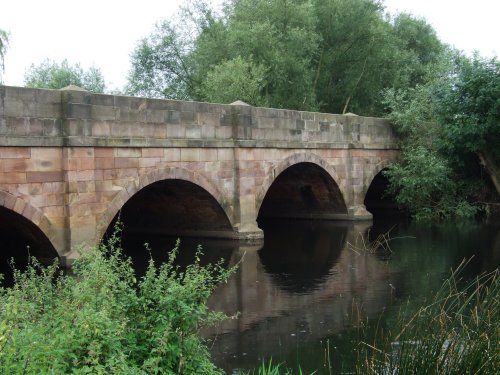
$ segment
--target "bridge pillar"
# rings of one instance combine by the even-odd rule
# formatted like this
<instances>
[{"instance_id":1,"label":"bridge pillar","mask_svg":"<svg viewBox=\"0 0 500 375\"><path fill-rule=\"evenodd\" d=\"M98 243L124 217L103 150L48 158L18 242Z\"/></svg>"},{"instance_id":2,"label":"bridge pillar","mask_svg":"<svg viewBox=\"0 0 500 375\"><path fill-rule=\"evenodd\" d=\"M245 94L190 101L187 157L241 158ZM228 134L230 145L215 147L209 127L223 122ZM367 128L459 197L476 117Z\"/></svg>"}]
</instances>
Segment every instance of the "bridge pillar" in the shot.
<instances>
[{"instance_id":1,"label":"bridge pillar","mask_svg":"<svg viewBox=\"0 0 500 375\"><path fill-rule=\"evenodd\" d=\"M235 197L235 208L234 213L233 226L237 239L243 240L256 241L258 242L263 240L264 234L257 224L257 219L258 213L256 209L256 200L254 184L255 184L254 178L243 178L239 177L235 182L237 186Z\"/></svg>"}]
</instances>

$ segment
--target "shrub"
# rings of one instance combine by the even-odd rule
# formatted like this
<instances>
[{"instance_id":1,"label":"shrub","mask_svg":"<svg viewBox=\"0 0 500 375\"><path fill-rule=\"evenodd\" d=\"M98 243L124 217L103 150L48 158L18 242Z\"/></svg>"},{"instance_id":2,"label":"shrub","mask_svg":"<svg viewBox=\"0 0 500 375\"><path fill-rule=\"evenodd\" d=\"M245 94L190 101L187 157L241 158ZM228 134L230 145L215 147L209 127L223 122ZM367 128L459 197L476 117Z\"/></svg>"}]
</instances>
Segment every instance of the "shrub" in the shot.
<instances>
[{"instance_id":1,"label":"shrub","mask_svg":"<svg viewBox=\"0 0 500 375\"><path fill-rule=\"evenodd\" d=\"M211 363L209 352L198 334L200 327L215 323L226 317L222 314L210 312L207 307L207 300L218 283L226 281L234 269L225 270L220 263L204 266L200 265L201 249L198 250L194 263L182 270L175 265L179 245L170 253L168 262L158 266L151 260L144 276L137 281L130 259L124 257L115 236L107 244L85 251L74 264L72 276L64 275L55 264L45 268L33 259L25 272L15 271L13 287L0 289L0 373L21 373L164 374L216 374L221 372Z\"/></svg>"}]
</instances>

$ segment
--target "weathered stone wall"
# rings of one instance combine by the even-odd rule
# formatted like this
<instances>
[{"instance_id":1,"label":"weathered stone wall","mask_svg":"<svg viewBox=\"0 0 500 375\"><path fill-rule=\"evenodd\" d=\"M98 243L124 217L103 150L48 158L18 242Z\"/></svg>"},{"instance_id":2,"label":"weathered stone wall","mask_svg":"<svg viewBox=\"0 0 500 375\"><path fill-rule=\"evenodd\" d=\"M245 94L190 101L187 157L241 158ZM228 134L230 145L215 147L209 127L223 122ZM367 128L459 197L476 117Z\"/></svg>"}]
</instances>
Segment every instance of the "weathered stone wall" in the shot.
<instances>
[{"instance_id":1,"label":"weathered stone wall","mask_svg":"<svg viewBox=\"0 0 500 375\"><path fill-rule=\"evenodd\" d=\"M364 195L374 175L399 155L389 122L381 119L237 106L101 95L78 91L40 90L0 86L0 204L23 215L38 225L51 241L60 255L69 256L72 249L82 242L92 244L99 240L114 216L130 197L153 182L168 179L181 179L195 183L210 193L221 206L233 226L235 237L257 237L261 234L255 223L259 209L267 191L277 176L287 168L301 162L315 163L329 173L342 192L347 212L343 217L352 219L369 217L363 206Z\"/></svg>"}]
</instances>

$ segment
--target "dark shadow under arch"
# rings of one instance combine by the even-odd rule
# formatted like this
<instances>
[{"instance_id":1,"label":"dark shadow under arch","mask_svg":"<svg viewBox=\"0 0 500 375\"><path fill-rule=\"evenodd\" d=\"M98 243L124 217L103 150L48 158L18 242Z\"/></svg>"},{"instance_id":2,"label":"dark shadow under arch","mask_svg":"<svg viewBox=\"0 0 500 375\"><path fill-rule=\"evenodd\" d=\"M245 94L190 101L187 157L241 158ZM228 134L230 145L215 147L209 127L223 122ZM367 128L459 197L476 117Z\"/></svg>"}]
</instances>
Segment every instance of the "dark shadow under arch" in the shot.
<instances>
[{"instance_id":1,"label":"dark shadow under arch","mask_svg":"<svg viewBox=\"0 0 500 375\"><path fill-rule=\"evenodd\" d=\"M337 184L326 170L314 163L308 162L301 162L291 166L286 169L277 177L269 188L264 198L259 211L259 219L272 218L330 218L334 219L336 215L343 215L347 214L347 208L341 192Z\"/></svg>"},{"instance_id":2,"label":"dark shadow under arch","mask_svg":"<svg viewBox=\"0 0 500 375\"><path fill-rule=\"evenodd\" d=\"M52 264L58 257L57 252L50 241L40 228L25 217L18 213L0 205L0 227L1 245L0 250L0 272L4 274L6 284L12 283L12 270L8 263L12 258L18 268L23 269L27 264L30 256L37 258L42 264Z\"/></svg>"},{"instance_id":3,"label":"dark shadow under arch","mask_svg":"<svg viewBox=\"0 0 500 375\"><path fill-rule=\"evenodd\" d=\"M368 188L365 196L364 203L367 210L372 213L375 219L382 219L392 217L399 217L407 215L403 210L399 208L394 198L386 193L389 181L384 174L385 169L383 169L375 175Z\"/></svg>"},{"instance_id":4,"label":"dark shadow under arch","mask_svg":"<svg viewBox=\"0 0 500 375\"><path fill-rule=\"evenodd\" d=\"M122 223L121 242L124 254L131 257L138 275L144 274L151 255L155 261L161 263L167 260L168 254L174 247L177 239L181 239L181 246L177 261L180 266L194 262L194 253L198 245L203 243L203 250L205 254L201 261L208 262L216 262L222 258L227 259L233 250L233 241L223 241L234 233L230 222L225 212L215 198L203 188L189 181L178 179L168 179L155 182L141 189L127 201L108 227L104 237L104 242L112 234L118 219ZM148 244L149 250L145 247L144 243Z\"/></svg>"},{"instance_id":5,"label":"dark shadow under arch","mask_svg":"<svg viewBox=\"0 0 500 375\"><path fill-rule=\"evenodd\" d=\"M189 181L177 179L170 179L155 182L143 188L130 198L115 217L105 233L109 234L119 217L124 226L124 231L129 234L186 236L201 237L222 237L233 229L230 222L224 211L215 198L203 188Z\"/></svg>"}]
</instances>

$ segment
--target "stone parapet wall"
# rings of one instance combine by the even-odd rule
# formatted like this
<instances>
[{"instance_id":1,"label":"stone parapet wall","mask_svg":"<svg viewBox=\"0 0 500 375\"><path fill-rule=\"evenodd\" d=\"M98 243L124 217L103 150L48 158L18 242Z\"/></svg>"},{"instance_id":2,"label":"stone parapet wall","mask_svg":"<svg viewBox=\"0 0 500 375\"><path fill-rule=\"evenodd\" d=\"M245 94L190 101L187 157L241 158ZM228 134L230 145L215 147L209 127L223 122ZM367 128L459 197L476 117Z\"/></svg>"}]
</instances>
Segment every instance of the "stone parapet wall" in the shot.
<instances>
[{"instance_id":1,"label":"stone parapet wall","mask_svg":"<svg viewBox=\"0 0 500 375\"><path fill-rule=\"evenodd\" d=\"M0 86L0 146L77 146L116 147L228 147L297 148L355 148L386 149L397 148L397 141L388 120L350 115L342 115L261 108L242 105L226 105L96 94L82 91L46 90Z\"/></svg>"}]
</instances>

